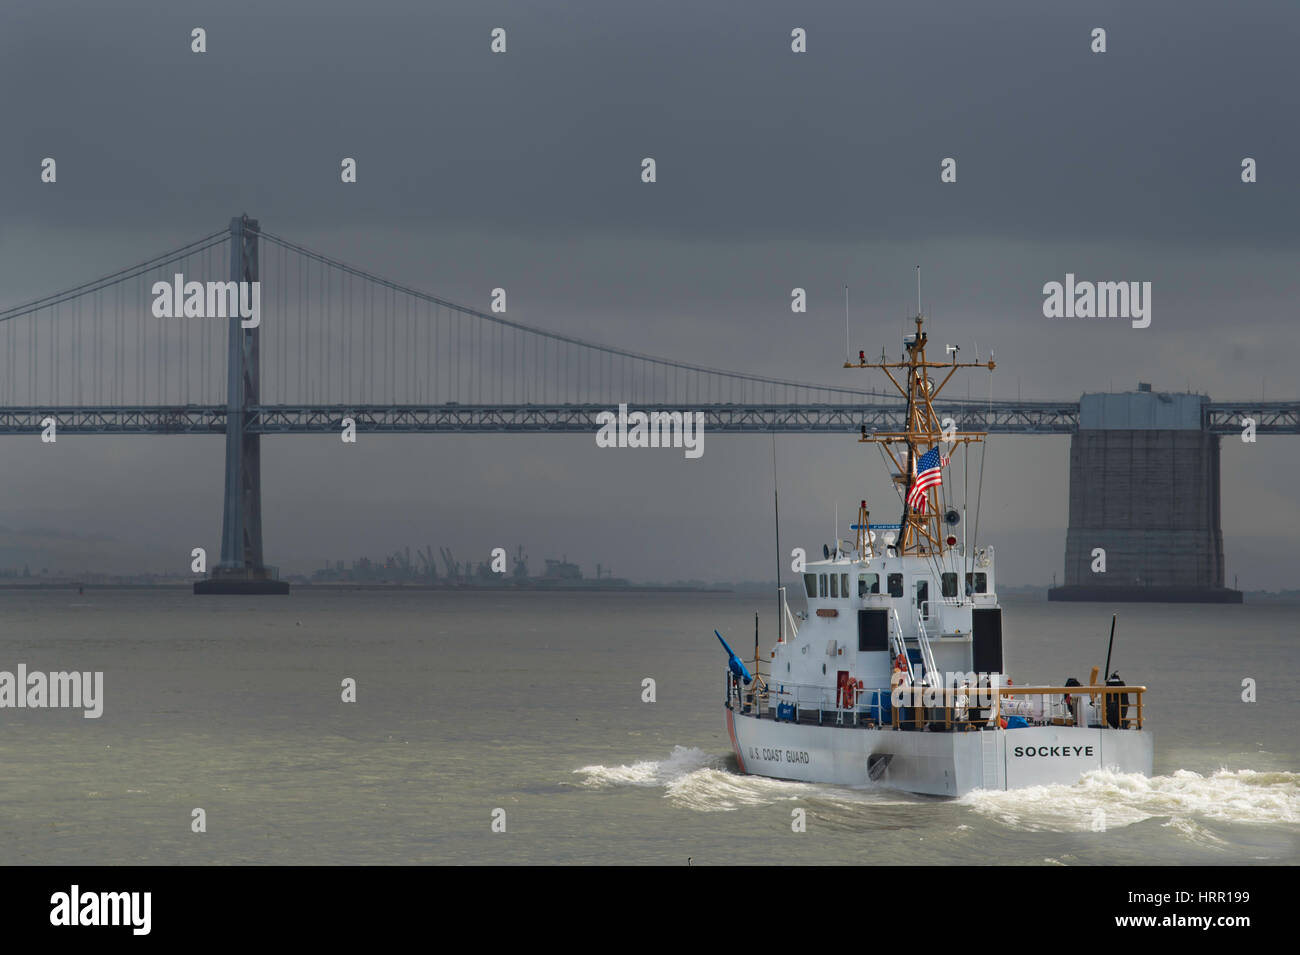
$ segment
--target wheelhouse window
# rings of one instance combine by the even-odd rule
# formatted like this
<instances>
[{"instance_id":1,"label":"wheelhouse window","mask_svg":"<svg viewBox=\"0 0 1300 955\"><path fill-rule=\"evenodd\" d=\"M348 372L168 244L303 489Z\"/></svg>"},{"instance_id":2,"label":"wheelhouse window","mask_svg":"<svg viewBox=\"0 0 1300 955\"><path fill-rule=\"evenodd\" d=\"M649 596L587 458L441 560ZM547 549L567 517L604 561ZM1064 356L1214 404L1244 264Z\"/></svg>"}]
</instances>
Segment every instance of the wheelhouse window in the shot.
<instances>
[{"instance_id":1,"label":"wheelhouse window","mask_svg":"<svg viewBox=\"0 0 1300 955\"><path fill-rule=\"evenodd\" d=\"M879 575L874 573L870 574L858 574L858 597L864 597L869 593L877 595L880 591Z\"/></svg>"},{"instance_id":2,"label":"wheelhouse window","mask_svg":"<svg viewBox=\"0 0 1300 955\"><path fill-rule=\"evenodd\" d=\"M888 591L891 597L902 597L904 594L903 577L902 573L892 573L887 576L887 581Z\"/></svg>"},{"instance_id":3,"label":"wheelhouse window","mask_svg":"<svg viewBox=\"0 0 1300 955\"><path fill-rule=\"evenodd\" d=\"M818 574L819 584L819 596L824 598L828 596L828 583L826 574Z\"/></svg>"},{"instance_id":4,"label":"wheelhouse window","mask_svg":"<svg viewBox=\"0 0 1300 955\"><path fill-rule=\"evenodd\" d=\"M812 598L817 597L817 575L809 573L803 575L805 587L807 597Z\"/></svg>"},{"instance_id":5,"label":"wheelhouse window","mask_svg":"<svg viewBox=\"0 0 1300 955\"><path fill-rule=\"evenodd\" d=\"M830 574L830 596L837 599L840 595L838 574Z\"/></svg>"},{"instance_id":6,"label":"wheelhouse window","mask_svg":"<svg viewBox=\"0 0 1300 955\"><path fill-rule=\"evenodd\" d=\"M958 575L954 572L946 572L941 574L941 578L942 596L946 598L954 598L958 596Z\"/></svg>"},{"instance_id":7,"label":"wheelhouse window","mask_svg":"<svg viewBox=\"0 0 1300 955\"><path fill-rule=\"evenodd\" d=\"M840 589L841 597L846 599L850 597L850 585L849 580L850 576L847 572L840 575Z\"/></svg>"},{"instance_id":8,"label":"wheelhouse window","mask_svg":"<svg viewBox=\"0 0 1300 955\"><path fill-rule=\"evenodd\" d=\"M987 593L987 573L966 573L966 582L967 594L976 593Z\"/></svg>"}]
</instances>

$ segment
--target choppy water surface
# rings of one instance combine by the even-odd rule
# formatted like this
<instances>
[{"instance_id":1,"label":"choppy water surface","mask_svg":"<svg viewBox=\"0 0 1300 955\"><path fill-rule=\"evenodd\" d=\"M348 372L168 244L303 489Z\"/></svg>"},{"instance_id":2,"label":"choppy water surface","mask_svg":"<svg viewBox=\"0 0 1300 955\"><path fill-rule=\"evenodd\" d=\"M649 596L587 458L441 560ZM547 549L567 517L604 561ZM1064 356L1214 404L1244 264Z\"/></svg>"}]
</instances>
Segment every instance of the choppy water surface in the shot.
<instances>
[{"instance_id":1,"label":"choppy water surface","mask_svg":"<svg viewBox=\"0 0 1300 955\"><path fill-rule=\"evenodd\" d=\"M102 719L85 720L78 711L0 709L0 863L686 863L751 863L1256 864L1300 861L1300 693L1297 606L1122 606L1114 664L1127 681L1149 685L1148 720L1156 739L1155 778L1099 772L1073 785L975 794L953 801L880 790L799 784L737 774L720 713L723 659L711 631L716 626L750 653L755 610L770 624L771 597L727 594L296 593L287 598L202 598L179 592L0 592L0 670L103 670L106 696ZM1008 664L1017 682L1060 682L1104 663L1110 607L1006 600ZM1241 702L1244 678L1258 680L1258 703ZM207 833L190 832L194 807L207 810ZM791 832L791 809L806 809L807 832ZM358 702L343 704L340 683L356 679ZM657 703L640 702L645 677L656 680ZM490 831L496 808L505 809L507 832Z\"/></svg>"}]
</instances>

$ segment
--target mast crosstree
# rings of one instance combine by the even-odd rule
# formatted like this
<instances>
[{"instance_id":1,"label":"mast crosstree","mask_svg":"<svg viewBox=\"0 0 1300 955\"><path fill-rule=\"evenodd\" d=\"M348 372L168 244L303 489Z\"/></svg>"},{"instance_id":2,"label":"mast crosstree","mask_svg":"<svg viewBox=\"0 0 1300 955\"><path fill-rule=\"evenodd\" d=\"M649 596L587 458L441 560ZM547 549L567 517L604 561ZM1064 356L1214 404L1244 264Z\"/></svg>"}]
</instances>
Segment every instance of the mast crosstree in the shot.
<instances>
[{"instance_id":1,"label":"mast crosstree","mask_svg":"<svg viewBox=\"0 0 1300 955\"><path fill-rule=\"evenodd\" d=\"M864 424L859 442L880 445L896 469L894 476L895 483L903 487L903 515L895 551L900 555L940 556L950 548L942 530L943 515L939 507L939 485L931 484L914 497L912 488L917 480L917 463L926 452L937 448L940 455L954 447L983 441L988 433L984 431L957 431L955 422L946 430L935 413L934 402L959 368L995 368L994 360L957 362L958 349L950 346L951 361L931 361L926 357L927 333L923 330L924 318L919 312L915 317L916 333L904 338L905 358L895 362L881 361L867 361L863 351L859 351L857 362L845 361L844 368L875 369L884 371L892 384L907 401L904 431L868 433Z\"/></svg>"}]
</instances>

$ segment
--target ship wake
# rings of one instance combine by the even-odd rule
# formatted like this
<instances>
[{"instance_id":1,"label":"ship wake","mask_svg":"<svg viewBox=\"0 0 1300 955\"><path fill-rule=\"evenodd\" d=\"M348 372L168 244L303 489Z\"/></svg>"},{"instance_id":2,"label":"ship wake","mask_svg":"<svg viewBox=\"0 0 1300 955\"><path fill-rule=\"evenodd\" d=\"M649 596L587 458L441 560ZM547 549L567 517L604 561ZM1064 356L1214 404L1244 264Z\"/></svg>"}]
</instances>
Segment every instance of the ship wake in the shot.
<instances>
[{"instance_id":1,"label":"ship wake","mask_svg":"<svg viewBox=\"0 0 1300 955\"><path fill-rule=\"evenodd\" d=\"M703 812L728 811L798 800L802 803L813 801L826 807L849 808L854 806L892 804L909 800L906 795L890 791L834 787L741 774L735 771L734 756L710 754L698 748L676 746L664 760L647 760L616 766L590 765L573 771L583 777L581 784L589 789L614 789L620 787L659 788L670 802L679 807Z\"/></svg>"},{"instance_id":2,"label":"ship wake","mask_svg":"<svg viewBox=\"0 0 1300 955\"><path fill-rule=\"evenodd\" d=\"M1112 830L1156 818L1194 842L1212 844L1219 841L1207 826L1229 824L1293 825L1300 821L1300 773L1223 770L1205 776L1183 769L1170 775L1151 777L1100 770L1086 774L1074 785L1039 786L1005 791L978 790L958 799L958 803L1009 827L1021 830L1067 832Z\"/></svg>"}]
</instances>

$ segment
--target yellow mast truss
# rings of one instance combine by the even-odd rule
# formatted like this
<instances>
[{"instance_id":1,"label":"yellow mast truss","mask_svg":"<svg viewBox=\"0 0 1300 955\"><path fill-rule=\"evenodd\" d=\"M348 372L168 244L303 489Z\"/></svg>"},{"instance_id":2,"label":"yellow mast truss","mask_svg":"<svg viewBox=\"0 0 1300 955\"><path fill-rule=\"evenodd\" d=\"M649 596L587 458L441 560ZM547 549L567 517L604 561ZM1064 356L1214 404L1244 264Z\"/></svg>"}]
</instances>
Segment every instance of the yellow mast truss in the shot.
<instances>
[{"instance_id":1,"label":"yellow mast truss","mask_svg":"<svg viewBox=\"0 0 1300 955\"><path fill-rule=\"evenodd\" d=\"M944 444L950 449L984 440L988 432L944 431L934 409L934 402L959 368L995 368L995 361L956 362L937 362L929 361L926 356L927 335L923 330L923 315L915 316L916 335L904 340L906 359L893 362L868 362L860 351L859 362L845 361L844 368L881 369L908 403L904 431L866 433L865 426L858 442L880 444L896 469L896 483L904 485L904 513L899 537L894 546L898 554L942 555L948 549L942 529L942 515L939 510L939 489L933 486L926 491L926 507L923 513L905 505L912 484L916 460L929 449ZM947 371L937 383L929 375L930 369Z\"/></svg>"}]
</instances>

